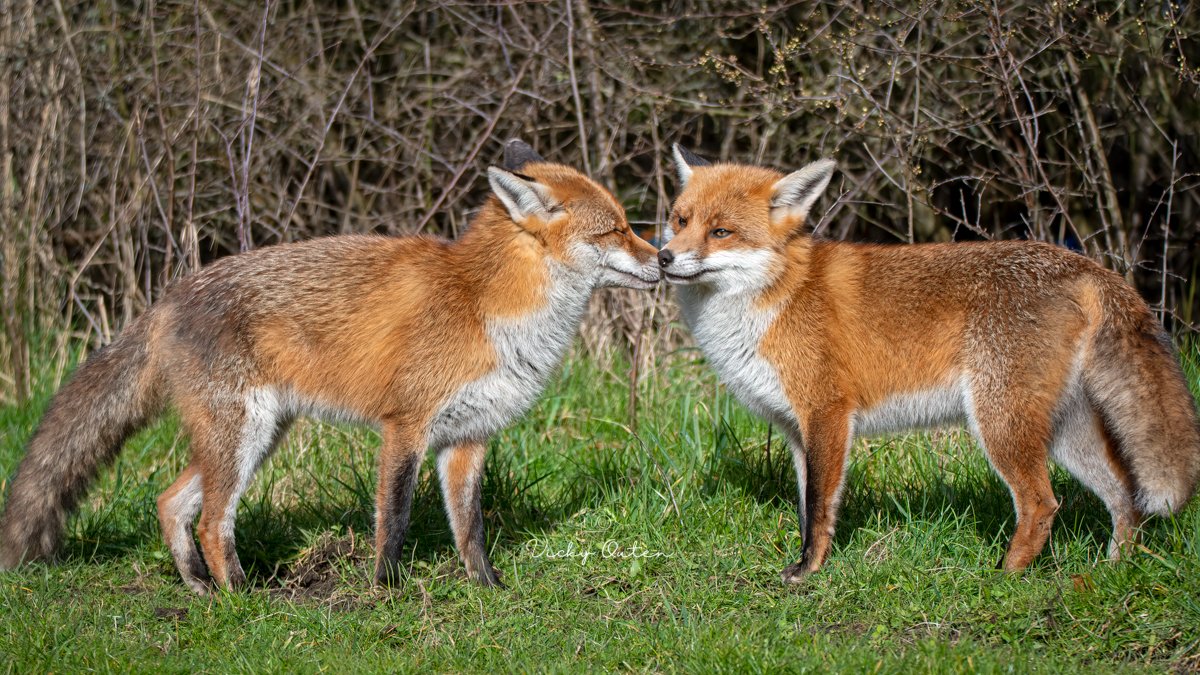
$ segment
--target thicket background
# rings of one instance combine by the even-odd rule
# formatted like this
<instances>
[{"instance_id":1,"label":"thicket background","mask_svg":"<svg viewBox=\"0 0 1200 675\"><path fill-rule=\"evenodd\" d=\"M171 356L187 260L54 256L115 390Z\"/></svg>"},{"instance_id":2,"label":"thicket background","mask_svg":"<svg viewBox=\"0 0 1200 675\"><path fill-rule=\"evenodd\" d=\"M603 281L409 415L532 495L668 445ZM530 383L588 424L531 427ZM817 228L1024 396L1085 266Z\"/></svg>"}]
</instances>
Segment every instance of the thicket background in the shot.
<instances>
[{"instance_id":1,"label":"thicket background","mask_svg":"<svg viewBox=\"0 0 1200 675\"><path fill-rule=\"evenodd\" d=\"M103 343L158 296L166 285L216 257L271 243L342 232L457 233L485 195L484 171L508 137L525 137L547 157L580 167L616 190L641 228L651 233L666 211L675 186L665 159L670 142L682 140L709 157L793 167L825 155L840 162L817 234L828 237L891 242L1030 237L1075 247L1133 280L1174 330L1194 330L1197 320L1200 142L1197 138L1200 21L1191 2L786 2L570 0L524 3L293 0L285 2L0 0L0 257L4 327L0 351L0 402L20 401L30 393L30 350L52 349L62 371L73 339ZM584 332L589 346L624 345L644 360L673 336L662 289L655 294L605 295Z\"/></svg>"}]
</instances>

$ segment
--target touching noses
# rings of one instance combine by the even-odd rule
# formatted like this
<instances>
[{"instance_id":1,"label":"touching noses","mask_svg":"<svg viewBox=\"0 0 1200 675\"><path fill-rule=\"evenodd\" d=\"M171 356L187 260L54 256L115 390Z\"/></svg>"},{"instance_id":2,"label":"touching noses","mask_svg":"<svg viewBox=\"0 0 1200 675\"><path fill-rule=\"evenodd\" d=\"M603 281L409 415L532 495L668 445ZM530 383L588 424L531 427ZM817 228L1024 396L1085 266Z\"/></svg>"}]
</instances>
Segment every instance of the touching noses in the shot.
<instances>
[{"instance_id":1,"label":"touching noses","mask_svg":"<svg viewBox=\"0 0 1200 675\"><path fill-rule=\"evenodd\" d=\"M672 251L666 248L659 250L657 255L660 267L667 267L674 261L674 255Z\"/></svg>"}]
</instances>

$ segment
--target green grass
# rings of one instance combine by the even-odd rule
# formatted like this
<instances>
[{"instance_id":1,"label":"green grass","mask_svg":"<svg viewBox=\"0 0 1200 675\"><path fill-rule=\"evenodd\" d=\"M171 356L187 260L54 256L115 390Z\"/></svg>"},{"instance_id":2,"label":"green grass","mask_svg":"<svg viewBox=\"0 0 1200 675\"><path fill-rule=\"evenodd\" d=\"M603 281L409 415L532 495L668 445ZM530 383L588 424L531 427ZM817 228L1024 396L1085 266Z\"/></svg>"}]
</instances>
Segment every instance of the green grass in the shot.
<instances>
[{"instance_id":1,"label":"green grass","mask_svg":"<svg viewBox=\"0 0 1200 675\"><path fill-rule=\"evenodd\" d=\"M626 374L620 364L608 372L583 359L569 361L532 414L493 440L483 496L493 556L508 588L488 591L465 583L428 465L416 503L407 583L384 591L369 586L370 538L376 434L357 428L301 423L261 473L239 510L238 548L254 587L247 592L196 598L180 583L158 531L153 501L185 464L187 442L169 419L131 439L114 468L104 473L71 526L60 564L29 566L0 578L0 663L10 671L134 670L139 671L553 670L604 669L709 671L979 671L1193 669L1200 667L1200 506L1194 503L1177 518L1150 521L1140 551L1121 564L1103 562L1108 518L1100 502L1061 471L1053 476L1062 507L1047 550L1024 575L996 572L1014 518L1008 494L964 433L950 431L857 442L834 551L825 569L800 588L782 586L777 573L800 555L791 461L778 435L731 400L694 351L671 355L639 389L638 435L628 430ZM0 474L10 475L49 395L45 390L35 405L0 410ZM1185 360L1193 386L1200 382L1200 350L1189 348Z\"/></svg>"}]
</instances>

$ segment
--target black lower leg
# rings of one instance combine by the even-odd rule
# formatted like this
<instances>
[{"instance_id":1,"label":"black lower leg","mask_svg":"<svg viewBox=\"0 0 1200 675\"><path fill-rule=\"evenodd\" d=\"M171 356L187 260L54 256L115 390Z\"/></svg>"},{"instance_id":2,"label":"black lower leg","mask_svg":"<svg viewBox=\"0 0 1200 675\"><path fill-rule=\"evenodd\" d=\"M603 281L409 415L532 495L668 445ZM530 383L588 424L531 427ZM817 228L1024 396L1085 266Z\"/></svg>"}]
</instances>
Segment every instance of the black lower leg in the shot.
<instances>
[{"instance_id":1,"label":"black lower leg","mask_svg":"<svg viewBox=\"0 0 1200 675\"><path fill-rule=\"evenodd\" d=\"M377 557L375 576L376 582L385 585L397 584L401 575L400 561L409 527L413 496L420 468L421 453L410 453L391 462L385 462L381 471L377 512L377 531L376 535Z\"/></svg>"}]
</instances>

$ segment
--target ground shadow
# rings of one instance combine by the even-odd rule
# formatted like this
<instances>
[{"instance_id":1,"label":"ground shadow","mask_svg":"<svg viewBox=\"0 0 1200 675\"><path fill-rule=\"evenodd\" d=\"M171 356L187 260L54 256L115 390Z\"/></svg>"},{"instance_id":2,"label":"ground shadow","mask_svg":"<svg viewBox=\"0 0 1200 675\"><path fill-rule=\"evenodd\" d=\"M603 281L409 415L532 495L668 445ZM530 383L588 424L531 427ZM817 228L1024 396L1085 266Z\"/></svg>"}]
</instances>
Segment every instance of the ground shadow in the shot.
<instances>
[{"instance_id":1,"label":"ground shadow","mask_svg":"<svg viewBox=\"0 0 1200 675\"><path fill-rule=\"evenodd\" d=\"M319 497L285 505L272 503L273 484L257 485L239 507L235 533L238 555L252 585L267 585L292 563L309 554L313 540L333 532L358 542L356 551L373 547L375 496L374 461L352 467L349 479L302 475L290 478L313 482ZM101 563L128 556L132 551L161 542L156 506L157 495L170 481L164 478L134 483L118 478L72 520L58 559ZM489 546L517 548L525 541L551 531L559 521L575 511L583 494L549 502L534 486L545 477L513 470L511 455L494 446L487 459L481 497ZM432 456L425 464L414 498L409 532L404 554L409 564L430 563L455 551ZM113 471L122 471L121 460ZM174 572L168 559L163 564Z\"/></svg>"},{"instance_id":2,"label":"ground shadow","mask_svg":"<svg viewBox=\"0 0 1200 675\"><path fill-rule=\"evenodd\" d=\"M900 475L889 477L882 486L878 479L869 480L862 469L863 455L860 448L851 458L839 515L834 545L845 546L858 528L872 524L886 528L903 528L915 521L934 521L948 512L966 518L979 537L990 545L1004 546L1013 530L1015 514L1008 488L985 464L981 454L967 475L936 474ZM739 442L730 431L729 440L712 452L706 472L707 488L714 491L723 483L760 502L794 510L797 504L797 482L791 454L775 433L769 451L764 442L751 447ZM1111 534L1111 520L1103 503L1071 476L1057 469L1052 472L1052 486L1060 504L1051 535L1051 541L1077 540L1090 542L1102 555ZM976 447L965 452L980 452Z\"/></svg>"},{"instance_id":3,"label":"ground shadow","mask_svg":"<svg viewBox=\"0 0 1200 675\"><path fill-rule=\"evenodd\" d=\"M320 488L317 497L284 506L272 503L273 485L258 486L239 508L236 533L238 553L253 584L265 585L300 558L314 540L325 533L347 534L369 548L373 529L375 485L373 453L362 453L368 459L351 468L348 479L299 474L291 479L309 481ZM636 483L643 468L632 452L596 453L563 470L565 483L551 492L537 488L547 476L514 465L513 453L493 444L486 466L482 499L489 547L516 551L527 541L549 533L584 506L619 497ZM903 528L915 520L932 521L949 511L965 518L984 542L1001 546L1010 534L1015 517L1007 488L986 468L964 480L938 475L897 476L882 486L866 478L860 468L861 454L850 466L835 543L844 547L858 529L869 524ZM66 560L107 561L161 541L154 500L170 480L160 477L149 481L116 481L97 508L85 510L74 522L62 553ZM796 485L791 456L778 434L773 434L770 451L760 442L748 446L723 422L698 481L708 494L731 487L750 498L784 508L796 508ZM454 546L432 460L425 465L415 498L405 557L412 566L454 556ZM1067 475L1056 471L1053 485L1062 505L1051 537L1090 540L1101 551L1109 536L1109 520L1103 504ZM164 572L175 573L168 558L163 560Z\"/></svg>"}]
</instances>

